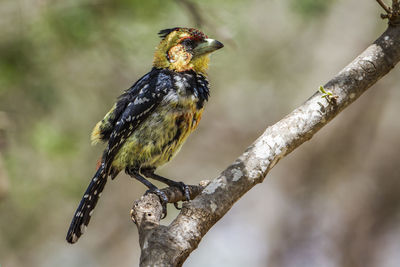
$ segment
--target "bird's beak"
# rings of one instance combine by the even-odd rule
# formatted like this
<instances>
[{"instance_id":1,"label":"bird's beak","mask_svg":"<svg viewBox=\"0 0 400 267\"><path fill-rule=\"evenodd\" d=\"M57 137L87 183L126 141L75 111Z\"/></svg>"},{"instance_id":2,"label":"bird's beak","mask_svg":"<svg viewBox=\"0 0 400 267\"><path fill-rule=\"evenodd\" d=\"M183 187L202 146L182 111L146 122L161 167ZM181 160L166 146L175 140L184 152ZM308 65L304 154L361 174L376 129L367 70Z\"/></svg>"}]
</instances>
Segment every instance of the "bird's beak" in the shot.
<instances>
[{"instance_id":1,"label":"bird's beak","mask_svg":"<svg viewBox=\"0 0 400 267\"><path fill-rule=\"evenodd\" d=\"M205 40L197 45L193 50L193 54L195 57L207 54L217 50L225 46L220 42L216 40L212 39L205 39Z\"/></svg>"}]
</instances>

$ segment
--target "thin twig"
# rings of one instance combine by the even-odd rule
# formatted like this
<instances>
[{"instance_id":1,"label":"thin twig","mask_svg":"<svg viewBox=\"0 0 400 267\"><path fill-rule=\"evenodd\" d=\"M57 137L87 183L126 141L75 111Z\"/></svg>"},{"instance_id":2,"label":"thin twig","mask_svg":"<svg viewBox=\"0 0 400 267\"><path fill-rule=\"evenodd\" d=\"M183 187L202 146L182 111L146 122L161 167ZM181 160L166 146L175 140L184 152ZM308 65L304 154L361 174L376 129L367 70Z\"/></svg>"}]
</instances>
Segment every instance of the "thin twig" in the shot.
<instances>
[{"instance_id":1,"label":"thin twig","mask_svg":"<svg viewBox=\"0 0 400 267\"><path fill-rule=\"evenodd\" d=\"M388 13L389 13L391 12L390 7L389 7L381 0L376 0L381 7Z\"/></svg>"},{"instance_id":2,"label":"thin twig","mask_svg":"<svg viewBox=\"0 0 400 267\"><path fill-rule=\"evenodd\" d=\"M376 0L379 4L386 12L386 14L381 14L381 18L384 19L388 19L389 23L389 25L394 26L399 25L400 23L400 5L398 0L392 0L392 6L390 7L385 4L382 0Z\"/></svg>"}]
</instances>

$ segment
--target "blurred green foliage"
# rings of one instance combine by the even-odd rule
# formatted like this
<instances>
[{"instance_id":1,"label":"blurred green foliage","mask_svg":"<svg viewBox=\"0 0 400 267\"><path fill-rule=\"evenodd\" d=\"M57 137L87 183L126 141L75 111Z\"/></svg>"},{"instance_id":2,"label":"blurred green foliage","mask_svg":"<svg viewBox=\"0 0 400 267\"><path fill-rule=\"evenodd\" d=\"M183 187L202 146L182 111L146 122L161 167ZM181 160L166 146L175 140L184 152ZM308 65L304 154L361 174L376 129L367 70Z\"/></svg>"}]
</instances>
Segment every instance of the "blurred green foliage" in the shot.
<instances>
[{"instance_id":1,"label":"blurred green foliage","mask_svg":"<svg viewBox=\"0 0 400 267\"><path fill-rule=\"evenodd\" d=\"M96 31L99 26L99 20L96 15L93 9L88 6L77 6L73 7L51 11L50 10L45 18L44 18L49 25L51 30L56 36L59 42L63 43L66 46L72 46L78 49L82 46L89 44L92 36Z\"/></svg>"},{"instance_id":2,"label":"blurred green foliage","mask_svg":"<svg viewBox=\"0 0 400 267\"><path fill-rule=\"evenodd\" d=\"M17 38L10 40L4 41L0 43L0 84L0 93L2 97L9 87L19 82L24 81L26 76L32 67L33 63L29 55L29 51L31 51L32 47L29 42L29 41L23 38Z\"/></svg>"},{"instance_id":3,"label":"blurred green foliage","mask_svg":"<svg viewBox=\"0 0 400 267\"><path fill-rule=\"evenodd\" d=\"M128 53L137 56L134 49L140 50L147 41L143 37L157 39L157 31L139 28L135 26L149 24L151 29L151 22L166 16L171 8L178 8L173 1L130 1L126 0L112 1L105 0L96 2L67 1L54 4L20 6L18 2L9 2L2 7L11 15L2 18L4 37L0 39L0 111L4 111L11 124L5 135L8 149L0 152L4 154L4 165L11 180L11 187L8 199L0 204L1 214L9 214L0 221L0 228L9 230L1 232L0 247L12 250L23 249L36 241L41 231L49 226L43 223L43 217L51 221L56 214L46 213L69 198L78 199L82 193L82 181L91 175L101 148L94 149L89 146L89 137L90 129L105 111L110 102L106 95L115 97L125 88L112 78L108 80L114 85L112 90L102 87L106 80L99 72L111 72L112 65L123 64ZM98 108L81 97L83 92L91 97L102 95L104 107ZM0 258L4 257L7 250L3 249ZM131 37L140 35L144 35L135 40ZM128 67L128 72L132 72L132 67ZM7 31L10 24L13 30ZM152 65L150 60L145 67ZM86 129L80 131L83 124Z\"/></svg>"},{"instance_id":4,"label":"blurred green foliage","mask_svg":"<svg viewBox=\"0 0 400 267\"><path fill-rule=\"evenodd\" d=\"M75 145L76 136L74 136L74 131L66 132L56 128L52 125L44 122L40 122L32 128L32 138L31 142L35 150L39 152L45 152L48 156L53 157L71 154L77 149Z\"/></svg>"}]
</instances>

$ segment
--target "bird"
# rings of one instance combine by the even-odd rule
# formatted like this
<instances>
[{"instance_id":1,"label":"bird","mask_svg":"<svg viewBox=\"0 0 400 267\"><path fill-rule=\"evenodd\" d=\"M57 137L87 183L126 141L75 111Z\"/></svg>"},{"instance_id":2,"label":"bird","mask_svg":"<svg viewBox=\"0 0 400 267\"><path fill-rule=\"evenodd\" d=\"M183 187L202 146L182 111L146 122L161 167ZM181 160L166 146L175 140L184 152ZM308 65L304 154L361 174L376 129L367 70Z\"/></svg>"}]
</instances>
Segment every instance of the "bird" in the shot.
<instances>
[{"instance_id":1,"label":"bird","mask_svg":"<svg viewBox=\"0 0 400 267\"><path fill-rule=\"evenodd\" d=\"M197 127L210 94L207 73L210 58L210 54L224 46L221 42L210 38L197 28L175 27L159 31L160 42L156 48L151 70L121 94L109 112L95 126L91 134L92 144L107 143L98 163L98 167L85 192L74 215L66 236L66 241L72 244L76 242L86 230L94 209L109 178L113 179L122 171L145 185L148 189L147 193L155 193L160 199L165 217L168 197L152 183L147 178L153 179L181 189L186 199L190 201L190 193L187 185L155 174L156 169L170 161L180 149L187 138Z\"/></svg>"}]
</instances>

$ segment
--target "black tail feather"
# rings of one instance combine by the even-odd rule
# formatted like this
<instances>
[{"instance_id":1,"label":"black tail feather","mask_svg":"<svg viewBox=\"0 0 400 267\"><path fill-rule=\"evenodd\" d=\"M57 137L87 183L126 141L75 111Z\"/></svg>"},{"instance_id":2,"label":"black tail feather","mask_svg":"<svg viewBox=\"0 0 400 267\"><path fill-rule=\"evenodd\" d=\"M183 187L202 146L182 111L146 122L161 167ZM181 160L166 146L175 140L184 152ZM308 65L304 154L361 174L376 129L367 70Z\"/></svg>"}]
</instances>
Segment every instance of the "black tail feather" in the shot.
<instances>
[{"instance_id":1,"label":"black tail feather","mask_svg":"<svg viewBox=\"0 0 400 267\"><path fill-rule=\"evenodd\" d=\"M92 213L95 207L107 181L106 169L103 163L98 169L96 173L92 179L75 213L71 223L67 234L66 239L70 244L75 243L84 232L91 218Z\"/></svg>"}]
</instances>

